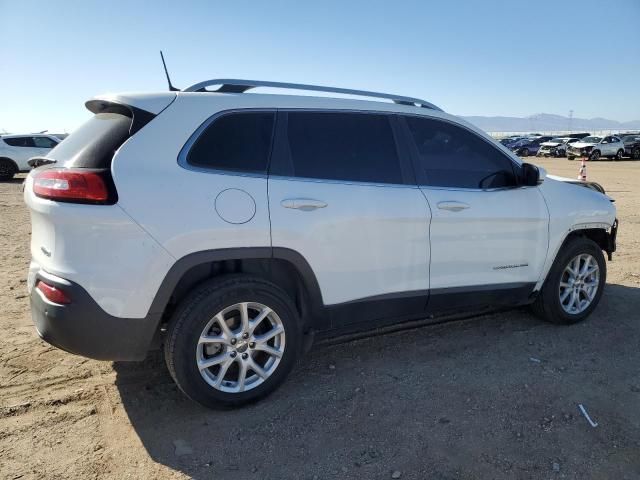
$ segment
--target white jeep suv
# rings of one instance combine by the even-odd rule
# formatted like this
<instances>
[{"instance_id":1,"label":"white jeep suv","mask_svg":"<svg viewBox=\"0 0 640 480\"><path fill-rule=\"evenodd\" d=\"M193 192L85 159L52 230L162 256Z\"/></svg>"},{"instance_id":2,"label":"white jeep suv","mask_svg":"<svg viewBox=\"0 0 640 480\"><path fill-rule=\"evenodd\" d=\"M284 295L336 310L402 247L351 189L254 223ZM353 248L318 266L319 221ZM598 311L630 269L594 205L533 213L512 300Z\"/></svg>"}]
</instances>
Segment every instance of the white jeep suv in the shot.
<instances>
[{"instance_id":1,"label":"white jeep suv","mask_svg":"<svg viewBox=\"0 0 640 480\"><path fill-rule=\"evenodd\" d=\"M28 164L28 160L33 157L43 157L61 141L53 135L39 134L28 134L26 135L2 135L0 138L0 180L7 180L12 178L16 173L29 171L32 167Z\"/></svg>"},{"instance_id":2,"label":"white jeep suv","mask_svg":"<svg viewBox=\"0 0 640 480\"><path fill-rule=\"evenodd\" d=\"M532 305L540 316L554 323L574 323L587 317L599 302L606 280L605 252L615 251L616 211L610 199L595 185L549 178L540 168L527 164L478 129L423 100L376 93L302 85L215 79L172 93L103 95L85 104L95 115L47 155L58 163L38 168L27 177L24 194L32 219L31 262L28 280L33 320L42 339L75 354L106 360L142 360L151 346L162 343L168 368L184 394L206 406L243 404L264 396L281 383L312 339L490 306ZM378 98L373 100L247 93L255 86L345 93Z\"/></svg>"}]
</instances>

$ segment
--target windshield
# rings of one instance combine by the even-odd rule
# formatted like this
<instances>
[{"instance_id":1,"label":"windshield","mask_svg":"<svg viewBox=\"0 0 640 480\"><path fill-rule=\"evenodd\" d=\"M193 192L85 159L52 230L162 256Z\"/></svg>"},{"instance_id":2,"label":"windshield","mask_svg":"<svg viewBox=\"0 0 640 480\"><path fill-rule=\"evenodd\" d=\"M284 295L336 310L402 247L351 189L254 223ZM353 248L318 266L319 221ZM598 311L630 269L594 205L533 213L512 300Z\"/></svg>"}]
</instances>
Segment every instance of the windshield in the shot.
<instances>
[{"instance_id":1,"label":"windshield","mask_svg":"<svg viewBox=\"0 0 640 480\"><path fill-rule=\"evenodd\" d=\"M558 143L562 143L566 140L562 138L554 138L550 140L549 141L549 142Z\"/></svg>"},{"instance_id":2,"label":"windshield","mask_svg":"<svg viewBox=\"0 0 640 480\"><path fill-rule=\"evenodd\" d=\"M582 139L582 142L589 143L598 143L601 141L602 137L593 136L589 136Z\"/></svg>"},{"instance_id":3,"label":"windshield","mask_svg":"<svg viewBox=\"0 0 640 480\"><path fill-rule=\"evenodd\" d=\"M627 142L629 142L640 141L640 135L629 135L631 136L626 136L622 138L622 141L626 143Z\"/></svg>"}]
</instances>

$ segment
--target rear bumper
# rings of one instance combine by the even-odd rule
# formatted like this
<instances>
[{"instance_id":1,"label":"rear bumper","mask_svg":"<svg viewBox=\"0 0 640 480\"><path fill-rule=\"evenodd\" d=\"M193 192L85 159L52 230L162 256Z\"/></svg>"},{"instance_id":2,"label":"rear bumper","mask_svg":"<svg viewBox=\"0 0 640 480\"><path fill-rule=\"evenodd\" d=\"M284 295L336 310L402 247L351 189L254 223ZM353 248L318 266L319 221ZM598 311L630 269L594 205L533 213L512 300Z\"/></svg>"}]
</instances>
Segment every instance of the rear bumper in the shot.
<instances>
[{"instance_id":1,"label":"rear bumper","mask_svg":"<svg viewBox=\"0 0 640 480\"><path fill-rule=\"evenodd\" d=\"M40 280L63 290L71 297L71 303L66 305L55 304L47 300L38 288L32 288L30 296L32 318L38 333L42 339L54 346L74 354L100 360L126 361L131 360L143 360L148 350L160 319L160 314L151 314L144 318L125 318L113 317L105 312L80 285L39 271L33 280L33 285Z\"/></svg>"}]
</instances>

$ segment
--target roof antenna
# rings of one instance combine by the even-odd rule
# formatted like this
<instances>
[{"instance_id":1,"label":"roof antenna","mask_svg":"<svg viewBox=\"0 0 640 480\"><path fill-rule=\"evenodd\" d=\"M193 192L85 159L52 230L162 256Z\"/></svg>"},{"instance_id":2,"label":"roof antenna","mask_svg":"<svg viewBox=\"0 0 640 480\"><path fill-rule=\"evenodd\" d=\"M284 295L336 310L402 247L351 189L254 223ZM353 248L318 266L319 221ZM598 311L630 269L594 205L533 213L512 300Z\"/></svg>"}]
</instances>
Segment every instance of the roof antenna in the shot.
<instances>
[{"instance_id":1,"label":"roof antenna","mask_svg":"<svg viewBox=\"0 0 640 480\"><path fill-rule=\"evenodd\" d=\"M179 91L179 89L173 86L171 82L167 68L162 50L160 53L164 69L168 84L169 90L170 91Z\"/></svg>"}]
</instances>

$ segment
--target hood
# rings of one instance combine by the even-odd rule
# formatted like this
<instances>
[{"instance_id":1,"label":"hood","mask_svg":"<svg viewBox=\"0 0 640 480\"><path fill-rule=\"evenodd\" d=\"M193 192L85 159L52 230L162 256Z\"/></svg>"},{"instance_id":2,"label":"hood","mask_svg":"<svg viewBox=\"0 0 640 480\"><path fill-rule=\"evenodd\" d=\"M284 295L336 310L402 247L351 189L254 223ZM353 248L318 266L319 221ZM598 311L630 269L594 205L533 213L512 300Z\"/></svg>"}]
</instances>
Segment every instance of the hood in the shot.
<instances>
[{"instance_id":1,"label":"hood","mask_svg":"<svg viewBox=\"0 0 640 480\"><path fill-rule=\"evenodd\" d=\"M604 188L599 184L595 182L577 180L577 179L570 178L553 175L547 175L545 178L560 182L572 184L584 187L601 193L605 195L610 201L614 202L614 200L606 194Z\"/></svg>"},{"instance_id":2,"label":"hood","mask_svg":"<svg viewBox=\"0 0 640 480\"><path fill-rule=\"evenodd\" d=\"M549 141L541 143L541 146L547 146L556 147L561 145L563 143L559 142L554 142Z\"/></svg>"},{"instance_id":3,"label":"hood","mask_svg":"<svg viewBox=\"0 0 640 480\"><path fill-rule=\"evenodd\" d=\"M570 147L579 148L592 147L598 144L583 142L576 142L569 145L572 146Z\"/></svg>"}]
</instances>

